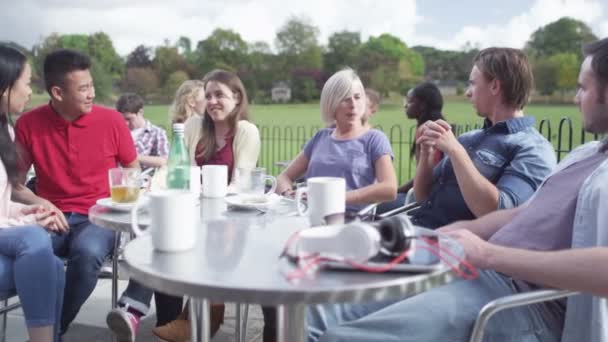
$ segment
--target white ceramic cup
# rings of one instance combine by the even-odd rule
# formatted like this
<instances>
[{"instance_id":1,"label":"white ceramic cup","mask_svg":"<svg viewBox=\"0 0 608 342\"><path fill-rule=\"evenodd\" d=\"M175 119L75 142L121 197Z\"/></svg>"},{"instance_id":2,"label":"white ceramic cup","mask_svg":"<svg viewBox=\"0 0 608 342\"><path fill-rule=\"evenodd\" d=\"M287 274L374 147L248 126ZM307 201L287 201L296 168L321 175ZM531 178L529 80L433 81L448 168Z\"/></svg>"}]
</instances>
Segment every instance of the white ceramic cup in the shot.
<instances>
[{"instance_id":1,"label":"white ceramic cup","mask_svg":"<svg viewBox=\"0 0 608 342\"><path fill-rule=\"evenodd\" d=\"M196 233L200 220L200 215L197 195L187 190L179 190L172 189L148 193L149 205L150 225L147 229L143 231L139 228L138 221L138 210L140 205L139 201L134 205L131 214L131 227L136 236L151 235L153 247L158 251L167 252L177 252L187 250L193 248L196 241Z\"/></svg>"},{"instance_id":2,"label":"white ceramic cup","mask_svg":"<svg viewBox=\"0 0 608 342\"><path fill-rule=\"evenodd\" d=\"M255 168L237 168L235 176L235 182L238 193L243 195L252 196L262 196L274 193L276 189L277 182L275 177L266 174L266 168L257 167ZM267 191L265 191L266 185L269 180L271 183L271 188Z\"/></svg>"},{"instance_id":3,"label":"white ceramic cup","mask_svg":"<svg viewBox=\"0 0 608 342\"><path fill-rule=\"evenodd\" d=\"M345 197L346 187L344 178L330 177L312 177L307 180L305 187L299 187L296 191L296 204L299 215L308 215L311 226L317 226L326 224L324 218L329 215L345 213ZM306 206L303 202L303 194L307 195Z\"/></svg>"},{"instance_id":4,"label":"white ceramic cup","mask_svg":"<svg viewBox=\"0 0 608 342\"><path fill-rule=\"evenodd\" d=\"M191 192L195 194L200 196L201 190L201 168L198 166L191 166L190 169L190 186L189 188Z\"/></svg>"},{"instance_id":5,"label":"white ceramic cup","mask_svg":"<svg viewBox=\"0 0 608 342\"><path fill-rule=\"evenodd\" d=\"M221 197L225 197L227 193L228 179L228 173L227 166L223 165L203 165L202 168L202 193L204 197L216 198Z\"/></svg>"}]
</instances>

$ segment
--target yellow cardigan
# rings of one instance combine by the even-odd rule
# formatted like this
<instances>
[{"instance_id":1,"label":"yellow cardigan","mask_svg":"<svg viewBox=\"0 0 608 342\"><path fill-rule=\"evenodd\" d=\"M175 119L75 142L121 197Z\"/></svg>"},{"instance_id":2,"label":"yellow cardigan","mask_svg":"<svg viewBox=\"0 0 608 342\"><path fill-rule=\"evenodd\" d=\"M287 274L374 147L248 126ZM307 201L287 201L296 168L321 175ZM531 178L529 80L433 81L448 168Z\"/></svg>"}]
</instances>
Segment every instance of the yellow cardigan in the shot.
<instances>
[{"instance_id":1,"label":"yellow cardigan","mask_svg":"<svg viewBox=\"0 0 608 342\"><path fill-rule=\"evenodd\" d=\"M233 143L234 165L233 175L232 179L234 179L234 171L238 168L252 168L256 167L260 151L261 145L260 135L256 126L247 120L242 120L237 123L237 127ZM196 147L202 135L202 117L195 114L190 117L185 123L184 132L184 141L189 154L192 165L196 165L195 158L195 153Z\"/></svg>"}]
</instances>

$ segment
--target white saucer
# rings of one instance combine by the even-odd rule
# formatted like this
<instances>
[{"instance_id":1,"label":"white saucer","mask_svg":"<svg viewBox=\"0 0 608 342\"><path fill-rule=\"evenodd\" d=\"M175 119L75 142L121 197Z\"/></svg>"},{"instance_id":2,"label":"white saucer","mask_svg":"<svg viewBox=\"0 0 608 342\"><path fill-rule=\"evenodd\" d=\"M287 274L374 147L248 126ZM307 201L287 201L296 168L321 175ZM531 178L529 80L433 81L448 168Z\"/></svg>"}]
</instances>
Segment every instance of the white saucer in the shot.
<instances>
[{"instance_id":1,"label":"white saucer","mask_svg":"<svg viewBox=\"0 0 608 342\"><path fill-rule=\"evenodd\" d=\"M134 203L116 203L112 201L111 197L106 197L108 198L102 198L96 201L96 204L104 207L119 211L130 211L133 207ZM140 207L144 207L148 205L147 204L149 200L147 196L143 196L138 200L141 202Z\"/></svg>"},{"instance_id":2,"label":"white saucer","mask_svg":"<svg viewBox=\"0 0 608 342\"><path fill-rule=\"evenodd\" d=\"M225 201L231 206L238 208L245 209L251 209L264 210L276 204L278 204L281 198L278 194L273 194L262 196L255 196L238 194L225 197Z\"/></svg>"}]
</instances>

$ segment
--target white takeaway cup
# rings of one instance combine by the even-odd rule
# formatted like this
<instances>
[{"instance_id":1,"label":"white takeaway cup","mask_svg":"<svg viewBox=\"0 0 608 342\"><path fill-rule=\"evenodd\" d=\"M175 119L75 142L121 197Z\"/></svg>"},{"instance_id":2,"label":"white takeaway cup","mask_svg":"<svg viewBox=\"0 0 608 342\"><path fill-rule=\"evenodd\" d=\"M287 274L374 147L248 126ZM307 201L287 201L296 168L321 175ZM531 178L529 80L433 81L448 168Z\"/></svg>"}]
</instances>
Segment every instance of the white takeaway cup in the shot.
<instances>
[{"instance_id":1,"label":"white takeaway cup","mask_svg":"<svg viewBox=\"0 0 608 342\"><path fill-rule=\"evenodd\" d=\"M146 230L141 230L138 223L138 212L140 205L140 201L136 202L131 211L131 227L136 236L151 235L153 249L164 252L176 252L188 250L194 247L196 240L196 233L200 220L200 213L198 205L198 196L187 190L168 189L146 194L149 198L149 206L150 224Z\"/></svg>"}]
</instances>

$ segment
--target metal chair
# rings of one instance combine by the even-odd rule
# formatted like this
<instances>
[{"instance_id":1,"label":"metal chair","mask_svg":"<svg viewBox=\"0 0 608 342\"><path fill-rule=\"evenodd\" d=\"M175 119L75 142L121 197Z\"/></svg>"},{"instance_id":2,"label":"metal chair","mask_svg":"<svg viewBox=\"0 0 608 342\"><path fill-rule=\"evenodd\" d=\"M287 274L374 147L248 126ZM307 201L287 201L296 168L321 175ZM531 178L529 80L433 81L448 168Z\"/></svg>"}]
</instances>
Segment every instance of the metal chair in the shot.
<instances>
[{"instance_id":1,"label":"metal chair","mask_svg":"<svg viewBox=\"0 0 608 342\"><path fill-rule=\"evenodd\" d=\"M482 342L483 340L485 327L492 316L497 313L503 310L547 301L550 301L567 297L579 294L579 292L564 290L545 289L547 290L539 290L507 296L494 300L485 305L480 311L477 318L470 338L470 342Z\"/></svg>"},{"instance_id":2,"label":"metal chair","mask_svg":"<svg viewBox=\"0 0 608 342\"><path fill-rule=\"evenodd\" d=\"M9 299L17 296L15 292L10 292L0 296L0 301L2 302L2 306L0 306L1 323L0 324L0 342L6 342L7 317L7 313L22 306L19 301L9 305Z\"/></svg>"}]
</instances>

